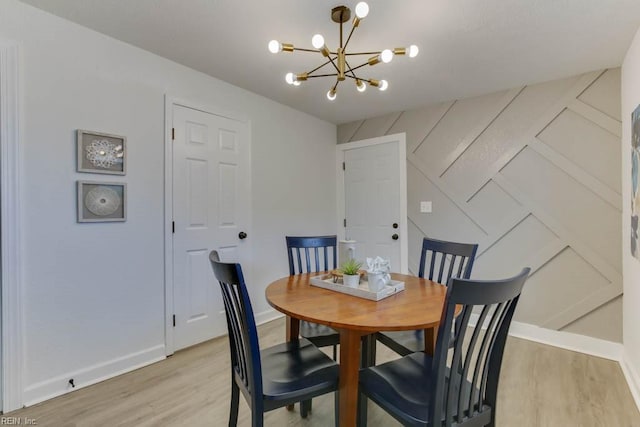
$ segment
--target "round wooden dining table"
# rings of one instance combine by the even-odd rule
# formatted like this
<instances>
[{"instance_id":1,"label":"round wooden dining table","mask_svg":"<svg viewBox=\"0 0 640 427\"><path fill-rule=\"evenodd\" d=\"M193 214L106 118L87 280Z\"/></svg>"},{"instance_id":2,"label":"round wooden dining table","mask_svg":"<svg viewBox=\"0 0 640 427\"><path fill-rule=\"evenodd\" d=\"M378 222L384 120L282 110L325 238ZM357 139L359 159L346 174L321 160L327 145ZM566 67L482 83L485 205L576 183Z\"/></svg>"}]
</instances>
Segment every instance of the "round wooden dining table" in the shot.
<instances>
[{"instance_id":1,"label":"round wooden dining table","mask_svg":"<svg viewBox=\"0 0 640 427\"><path fill-rule=\"evenodd\" d=\"M362 337L380 331L407 330L425 329L425 350L429 355L434 353L437 328L441 314L447 287L429 280L407 275L392 273L391 278L405 283L405 289L379 301L374 301L311 285L310 279L322 273L310 273L284 277L271 283L266 289L266 297L270 305L287 316L287 340L297 339L299 332L299 321L304 320L329 326L338 331L340 335L339 426L355 426L357 417L358 379L360 364L360 346Z\"/></svg>"}]
</instances>

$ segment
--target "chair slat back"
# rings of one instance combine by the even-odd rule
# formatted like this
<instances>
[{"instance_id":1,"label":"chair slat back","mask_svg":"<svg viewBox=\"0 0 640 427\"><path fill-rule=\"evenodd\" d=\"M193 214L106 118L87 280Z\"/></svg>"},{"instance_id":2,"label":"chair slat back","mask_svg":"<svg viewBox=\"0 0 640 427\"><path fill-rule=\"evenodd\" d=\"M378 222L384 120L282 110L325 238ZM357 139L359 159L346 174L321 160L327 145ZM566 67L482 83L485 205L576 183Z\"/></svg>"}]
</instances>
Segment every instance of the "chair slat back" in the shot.
<instances>
[{"instance_id":1,"label":"chair slat back","mask_svg":"<svg viewBox=\"0 0 640 427\"><path fill-rule=\"evenodd\" d=\"M463 243L443 241L424 237L423 242L418 276L424 279L427 260L429 266L427 279L446 284L451 277L469 278L473 267L478 246L477 244Z\"/></svg>"},{"instance_id":2,"label":"chair slat back","mask_svg":"<svg viewBox=\"0 0 640 427\"><path fill-rule=\"evenodd\" d=\"M240 264L226 263L219 262L217 251L212 251L209 256L214 274L219 283L223 298L228 329L232 368L244 386L243 393L248 393L254 399L262 399L263 390L262 383L262 375L257 330L254 315Z\"/></svg>"},{"instance_id":3,"label":"chair slat back","mask_svg":"<svg viewBox=\"0 0 640 427\"><path fill-rule=\"evenodd\" d=\"M482 281L454 278L449 279L446 298L439 326L438 335L431 373L436 379L431 385L431 401L429 407L429 418L434 425L455 425L463 423L466 419L480 416L490 408L495 416L498 383L503 354L509 327L524 284L531 269L525 268L517 275L508 279L497 281ZM475 312L480 313L475 327L470 325L471 316ZM459 326L453 336L450 332L454 322L459 322ZM455 313L457 304L463 309L456 319Z\"/></svg>"},{"instance_id":4,"label":"chair slat back","mask_svg":"<svg viewBox=\"0 0 640 427\"><path fill-rule=\"evenodd\" d=\"M337 236L286 236L286 240L290 275L323 271L328 271L336 268L337 260Z\"/></svg>"}]
</instances>

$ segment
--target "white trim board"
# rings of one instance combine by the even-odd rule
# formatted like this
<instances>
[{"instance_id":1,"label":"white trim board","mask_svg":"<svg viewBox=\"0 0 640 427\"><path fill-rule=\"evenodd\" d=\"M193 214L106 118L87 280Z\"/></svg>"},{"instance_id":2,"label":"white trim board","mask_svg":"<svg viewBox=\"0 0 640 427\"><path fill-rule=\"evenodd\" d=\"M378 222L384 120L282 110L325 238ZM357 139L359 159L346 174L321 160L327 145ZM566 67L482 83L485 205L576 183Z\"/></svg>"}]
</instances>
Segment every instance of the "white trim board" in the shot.
<instances>
[{"instance_id":1,"label":"white trim board","mask_svg":"<svg viewBox=\"0 0 640 427\"><path fill-rule=\"evenodd\" d=\"M640 409L640 376L631 364L628 363L627 355L625 351L623 351L622 359L621 359L620 363L623 374L628 384L630 391L639 411Z\"/></svg>"},{"instance_id":2,"label":"white trim board","mask_svg":"<svg viewBox=\"0 0 640 427\"><path fill-rule=\"evenodd\" d=\"M17 45L0 43L0 205L1 231L0 235L1 261L2 349L2 356L0 361L2 365L2 408L5 413L19 408L23 406L23 311L21 271L21 205L20 188L21 166L21 124L20 120L21 106L21 89L19 76L20 60L20 53Z\"/></svg>"},{"instance_id":3,"label":"white trim board","mask_svg":"<svg viewBox=\"0 0 640 427\"><path fill-rule=\"evenodd\" d=\"M339 239L345 239L345 232L343 222L345 210L344 172L342 168L345 151L355 149L376 145L388 143L397 143L399 148L399 166L400 180L399 182L401 190L400 195L400 217L399 234L402 236L400 248L400 257L401 261L400 272L404 274L408 274L408 238L407 171L406 132L389 135L345 143L336 145L336 177L337 189L336 193L337 201L336 205L337 209L337 234Z\"/></svg>"},{"instance_id":4,"label":"white trim board","mask_svg":"<svg viewBox=\"0 0 640 427\"><path fill-rule=\"evenodd\" d=\"M24 392L25 405L29 406L55 397L73 391L95 384L140 368L165 359L165 352L164 345L162 344L144 350L120 357L85 368L74 372L70 372L48 380L28 386ZM70 378L74 379L75 387L72 388L68 382Z\"/></svg>"},{"instance_id":5,"label":"white trim board","mask_svg":"<svg viewBox=\"0 0 640 427\"><path fill-rule=\"evenodd\" d=\"M515 337L548 345L572 351L586 354L619 362L622 360L623 348L623 344L577 334L567 332L548 329L525 323L513 321L508 334Z\"/></svg>"},{"instance_id":6,"label":"white trim board","mask_svg":"<svg viewBox=\"0 0 640 427\"><path fill-rule=\"evenodd\" d=\"M284 317L286 316L282 313L273 309L270 309L254 314L256 325L261 325Z\"/></svg>"},{"instance_id":7,"label":"white trim board","mask_svg":"<svg viewBox=\"0 0 640 427\"><path fill-rule=\"evenodd\" d=\"M509 335L515 337L547 345L606 359L618 362L638 410L640 410L640 376L628 362L626 353L623 344L599 339L587 336L566 332L553 330L521 322L512 321L509 331ZM479 316L475 313L471 315L470 323L475 326Z\"/></svg>"}]
</instances>

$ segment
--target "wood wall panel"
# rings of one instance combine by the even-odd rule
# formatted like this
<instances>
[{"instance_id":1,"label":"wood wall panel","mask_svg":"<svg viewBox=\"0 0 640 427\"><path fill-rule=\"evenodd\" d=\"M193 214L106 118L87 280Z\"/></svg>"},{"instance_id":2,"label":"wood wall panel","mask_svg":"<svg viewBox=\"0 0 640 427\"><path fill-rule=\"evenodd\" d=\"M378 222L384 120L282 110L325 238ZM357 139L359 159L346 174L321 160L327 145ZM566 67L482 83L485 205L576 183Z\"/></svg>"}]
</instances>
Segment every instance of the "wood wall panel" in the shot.
<instances>
[{"instance_id":1,"label":"wood wall panel","mask_svg":"<svg viewBox=\"0 0 640 427\"><path fill-rule=\"evenodd\" d=\"M422 142L436 126L455 102L447 102L432 106L408 111L404 111L389 130L389 134L405 132L406 134L407 152L413 152Z\"/></svg>"},{"instance_id":2,"label":"wood wall panel","mask_svg":"<svg viewBox=\"0 0 640 427\"><path fill-rule=\"evenodd\" d=\"M620 195L621 189L621 175L616 173L621 157L621 151L620 138L567 108L548 125L538 136L540 140L565 157L571 160Z\"/></svg>"},{"instance_id":3,"label":"wood wall panel","mask_svg":"<svg viewBox=\"0 0 640 427\"><path fill-rule=\"evenodd\" d=\"M576 78L570 78L526 87L475 141L464 154L455 161L442 177L454 188L471 195L475 191L469 191L468 181L484 184L487 170L502 159L505 154L518 150L522 144L539 132L539 123L540 117L547 113L558 99L558 95L571 90Z\"/></svg>"},{"instance_id":4,"label":"wood wall panel","mask_svg":"<svg viewBox=\"0 0 640 427\"><path fill-rule=\"evenodd\" d=\"M570 331L618 342L621 338L620 300L622 296L620 223L621 219L620 173L620 69L591 72L568 78L402 112L338 126L338 143L402 132L407 132L407 151L409 270L416 274L422 238L426 236L457 241L478 242L480 247L473 278L493 278L513 274L526 264L534 268L516 315L518 320L553 329ZM433 214L419 213L419 201L433 201Z\"/></svg>"},{"instance_id":5,"label":"wood wall panel","mask_svg":"<svg viewBox=\"0 0 640 427\"><path fill-rule=\"evenodd\" d=\"M558 242L559 238L547 227L533 215L527 215L526 217L490 246L484 249L477 258L479 263L474 266L474 277L483 278L513 275L520 270L522 265L530 265L534 270L536 266L532 265L532 257L537 253L543 251L551 245ZM554 245L557 250L562 248L558 245Z\"/></svg>"},{"instance_id":6,"label":"wood wall panel","mask_svg":"<svg viewBox=\"0 0 640 427\"><path fill-rule=\"evenodd\" d=\"M571 323L562 329L562 331L584 335L590 335L596 338L618 342L622 342L622 330L618 327L622 322L622 315L623 307L622 303L623 297L619 296L611 301L599 307L587 315Z\"/></svg>"},{"instance_id":7,"label":"wood wall panel","mask_svg":"<svg viewBox=\"0 0 640 427\"><path fill-rule=\"evenodd\" d=\"M605 201L587 187L573 178L534 150L526 147L503 169L502 174L542 211L554 218L571 233L590 246L613 266L618 266L617 270L621 272L621 247L620 240L621 220L620 211Z\"/></svg>"},{"instance_id":8,"label":"wood wall panel","mask_svg":"<svg viewBox=\"0 0 640 427\"><path fill-rule=\"evenodd\" d=\"M525 288L514 320L536 324L543 326L559 313L567 309L566 301L578 301L584 299L586 295L599 290L610 285L610 282L570 247L567 247L551 259L530 278L529 286ZM549 295L554 295L554 298L549 298ZM557 285L562 282L562 286Z\"/></svg>"},{"instance_id":9,"label":"wood wall panel","mask_svg":"<svg viewBox=\"0 0 640 427\"><path fill-rule=\"evenodd\" d=\"M621 104L618 97L610 96L610 94L616 91L620 92L621 84L621 68L616 68L607 70L602 77L597 80L577 98L582 101L615 119L621 122Z\"/></svg>"},{"instance_id":10,"label":"wood wall panel","mask_svg":"<svg viewBox=\"0 0 640 427\"><path fill-rule=\"evenodd\" d=\"M358 128L355 134L353 135L351 140L359 140L371 138L378 136L389 134L389 130L398 119L402 113L392 113L369 120L364 121Z\"/></svg>"},{"instance_id":11,"label":"wood wall panel","mask_svg":"<svg viewBox=\"0 0 640 427\"><path fill-rule=\"evenodd\" d=\"M407 172L408 214L409 219L427 235L440 239L456 239L460 241L477 241L486 235L474 221L471 217L457 207L450 198L436 187L413 166L409 164ZM433 214L425 215L419 213L419 204L421 200L432 200Z\"/></svg>"},{"instance_id":12,"label":"wood wall panel","mask_svg":"<svg viewBox=\"0 0 640 427\"><path fill-rule=\"evenodd\" d=\"M504 93L499 92L495 94L456 101L437 125L415 150L415 154L423 164L439 176L443 173L448 165L443 165L442 161L452 152L462 152L472 141L465 141L466 137L479 125L486 128L487 110L492 112L499 111Z\"/></svg>"},{"instance_id":13,"label":"wood wall panel","mask_svg":"<svg viewBox=\"0 0 640 427\"><path fill-rule=\"evenodd\" d=\"M524 210L522 205L493 181L489 181L483 188L470 199L467 205L469 214L486 230L488 234L494 235L504 229L505 220L511 220L511 222L523 217Z\"/></svg>"}]
</instances>

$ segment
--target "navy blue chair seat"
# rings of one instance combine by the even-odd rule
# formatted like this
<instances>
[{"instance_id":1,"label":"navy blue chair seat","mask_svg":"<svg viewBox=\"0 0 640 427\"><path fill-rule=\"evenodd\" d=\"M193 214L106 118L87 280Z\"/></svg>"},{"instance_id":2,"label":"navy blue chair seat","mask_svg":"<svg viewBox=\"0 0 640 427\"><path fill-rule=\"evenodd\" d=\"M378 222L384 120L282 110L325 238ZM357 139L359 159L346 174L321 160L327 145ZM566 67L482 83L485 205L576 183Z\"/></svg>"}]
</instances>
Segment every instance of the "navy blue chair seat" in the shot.
<instances>
[{"instance_id":1,"label":"navy blue chair seat","mask_svg":"<svg viewBox=\"0 0 640 427\"><path fill-rule=\"evenodd\" d=\"M478 281L453 278L449 280L447 292L439 326L435 351L433 357L420 352L414 353L393 361L360 370L359 388L361 395L358 403L364 406L368 397L402 424L409 426L495 426L495 419L498 385L504 349L509 327L523 287L531 269L525 268L517 275L506 280ZM479 315L475 325L470 325L471 314L475 311ZM455 333L451 334L454 323L458 323ZM456 307L461 307L460 313L456 318Z\"/></svg>"},{"instance_id":2,"label":"navy blue chair seat","mask_svg":"<svg viewBox=\"0 0 640 427\"><path fill-rule=\"evenodd\" d=\"M338 365L326 355L318 350L316 346L306 339L301 338L297 341L290 341L261 350L261 360L263 375L263 395L265 403L265 411L278 408L329 392L337 389Z\"/></svg>"},{"instance_id":3,"label":"navy blue chair seat","mask_svg":"<svg viewBox=\"0 0 640 427\"><path fill-rule=\"evenodd\" d=\"M429 407L424 403L430 401L431 389L424 386L431 383L433 358L422 352L416 352L400 359L363 370L360 374L360 384L368 390L368 394L370 399L394 412L394 418L400 418L409 420L408 425L423 425L427 423L426 415ZM471 382L465 379L461 381L460 374L454 369L453 394L453 405L457 407L459 398L468 400L472 389ZM490 407L484 407L483 416L476 419L482 426L488 424L491 419ZM447 368L445 374L445 388L451 380L451 370ZM444 415L440 421L445 425ZM461 385L464 392L459 392ZM476 387L475 392L480 393Z\"/></svg>"},{"instance_id":4,"label":"navy blue chair seat","mask_svg":"<svg viewBox=\"0 0 640 427\"><path fill-rule=\"evenodd\" d=\"M229 426L237 426L240 391L251 409L253 427L263 426L264 412L283 407L299 402L308 401L312 398L323 394L337 391L339 368L336 362L326 355L308 340L302 338L260 350L254 315L240 264L224 263L220 262L216 251L212 251L209 256L213 271L219 283L223 298L228 329L231 365L231 401L229 419ZM336 424L338 418L336 406Z\"/></svg>"},{"instance_id":5,"label":"navy blue chair seat","mask_svg":"<svg viewBox=\"0 0 640 427\"><path fill-rule=\"evenodd\" d=\"M469 278L473 267L478 246L477 244L453 242L424 238L422 245L418 276L422 278L426 278L446 285L451 277ZM424 333L421 329L416 331L403 331L381 332L376 334L377 340L398 354L404 356L417 351L424 351Z\"/></svg>"}]
</instances>

